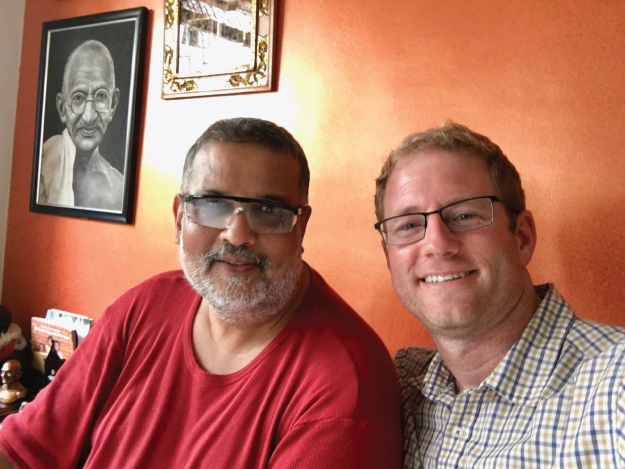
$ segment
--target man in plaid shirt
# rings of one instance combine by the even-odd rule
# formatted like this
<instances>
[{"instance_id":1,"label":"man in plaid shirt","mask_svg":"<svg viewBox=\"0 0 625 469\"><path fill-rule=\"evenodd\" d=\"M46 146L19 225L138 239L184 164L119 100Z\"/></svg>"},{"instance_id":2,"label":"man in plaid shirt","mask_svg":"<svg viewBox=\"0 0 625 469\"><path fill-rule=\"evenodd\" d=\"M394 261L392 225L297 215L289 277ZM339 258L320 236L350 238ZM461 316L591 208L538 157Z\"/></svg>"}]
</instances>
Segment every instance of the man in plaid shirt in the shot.
<instances>
[{"instance_id":1,"label":"man in plaid shirt","mask_svg":"<svg viewBox=\"0 0 625 469\"><path fill-rule=\"evenodd\" d=\"M526 210L524 194L518 172L495 143L461 125L451 123L407 137L388 158L378 179L375 199L377 223L393 284L402 303L428 328L437 350L412 347L400 350L394 359L402 387L404 420L405 468L625 468L625 330L578 319L552 283L534 287L527 269L536 244L536 229L532 214Z\"/></svg>"}]
</instances>

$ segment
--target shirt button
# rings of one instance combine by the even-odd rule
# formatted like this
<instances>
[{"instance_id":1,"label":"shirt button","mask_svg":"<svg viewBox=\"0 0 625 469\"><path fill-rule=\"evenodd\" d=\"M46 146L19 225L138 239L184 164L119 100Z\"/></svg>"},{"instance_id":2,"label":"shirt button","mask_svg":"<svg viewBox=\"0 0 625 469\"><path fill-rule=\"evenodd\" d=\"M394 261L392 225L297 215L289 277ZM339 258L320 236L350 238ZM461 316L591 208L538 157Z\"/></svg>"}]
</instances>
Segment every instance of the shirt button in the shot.
<instances>
[{"instance_id":1,"label":"shirt button","mask_svg":"<svg viewBox=\"0 0 625 469\"><path fill-rule=\"evenodd\" d=\"M460 427L456 426L457 427L453 427L452 432L452 436L456 438L462 439L465 438L466 433L465 430Z\"/></svg>"}]
</instances>

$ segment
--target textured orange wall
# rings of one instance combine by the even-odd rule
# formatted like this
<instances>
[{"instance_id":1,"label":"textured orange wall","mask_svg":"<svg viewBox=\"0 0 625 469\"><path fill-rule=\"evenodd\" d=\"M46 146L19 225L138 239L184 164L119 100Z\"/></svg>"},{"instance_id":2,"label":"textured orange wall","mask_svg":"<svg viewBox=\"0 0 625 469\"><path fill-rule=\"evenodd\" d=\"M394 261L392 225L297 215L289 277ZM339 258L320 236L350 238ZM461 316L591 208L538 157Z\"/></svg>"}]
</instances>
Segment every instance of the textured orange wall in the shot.
<instances>
[{"instance_id":1,"label":"textured orange wall","mask_svg":"<svg viewBox=\"0 0 625 469\"><path fill-rule=\"evenodd\" d=\"M408 133L437 125L450 118L468 125L497 141L519 169L538 225L539 245L530 269L536 282L555 281L580 316L624 326L625 280L624 218L620 207L625 201L623 151L625 144L625 61L621 60L625 45L625 3L616 1L562 0L556 3L533 0L434 0L399 0L391 2L281 0L279 9L278 92L167 101L160 100L163 0L126 1L28 0L26 6L2 300L25 328L29 317L54 307L98 318L103 308L126 289L155 273L178 266L171 209L186 149L209 123L220 117L248 115L271 119L290 129L308 152L312 174L311 199L313 214L305 242L305 256L381 335L391 351L408 344L430 344L427 334L396 300L389 280L377 233L372 229L374 180L387 153ZM28 209L34 133L41 22L142 5L150 8L149 41L140 138L139 175L135 224L128 226L30 213Z\"/></svg>"}]
</instances>

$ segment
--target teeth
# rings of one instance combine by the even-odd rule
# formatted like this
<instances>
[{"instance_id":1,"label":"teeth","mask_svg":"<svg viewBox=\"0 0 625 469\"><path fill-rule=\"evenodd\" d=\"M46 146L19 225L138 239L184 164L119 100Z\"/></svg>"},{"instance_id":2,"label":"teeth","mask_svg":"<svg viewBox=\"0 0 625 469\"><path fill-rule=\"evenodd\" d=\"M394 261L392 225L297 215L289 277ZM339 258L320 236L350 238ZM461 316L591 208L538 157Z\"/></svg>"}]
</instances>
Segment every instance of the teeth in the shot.
<instances>
[{"instance_id":1,"label":"teeth","mask_svg":"<svg viewBox=\"0 0 625 469\"><path fill-rule=\"evenodd\" d=\"M451 280L462 278L468 275L471 272L464 272L462 273L456 273L444 276L436 275L430 276L428 276L423 280L427 283L439 283Z\"/></svg>"}]
</instances>

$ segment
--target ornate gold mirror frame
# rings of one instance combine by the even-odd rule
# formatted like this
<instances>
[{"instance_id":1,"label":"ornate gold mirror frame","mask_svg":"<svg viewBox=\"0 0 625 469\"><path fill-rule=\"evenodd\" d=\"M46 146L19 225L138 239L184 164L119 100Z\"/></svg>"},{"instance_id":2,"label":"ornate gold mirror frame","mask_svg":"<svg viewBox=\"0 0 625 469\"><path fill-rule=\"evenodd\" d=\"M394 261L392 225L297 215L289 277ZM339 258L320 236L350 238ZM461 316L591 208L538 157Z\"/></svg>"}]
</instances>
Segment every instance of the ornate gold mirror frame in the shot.
<instances>
[{"instance_id":1,"label":"ornate gold mirror frame","mask_svg":"<svg viewBox=\"0 0 625 469\"><path fill-rule=\"evenodd\" d=\"M273 46L275 35L275 0L165 0L164 67L162 97L167 99L237 93L268 91L272 90Z\"/></svg>"}]
</instances>

